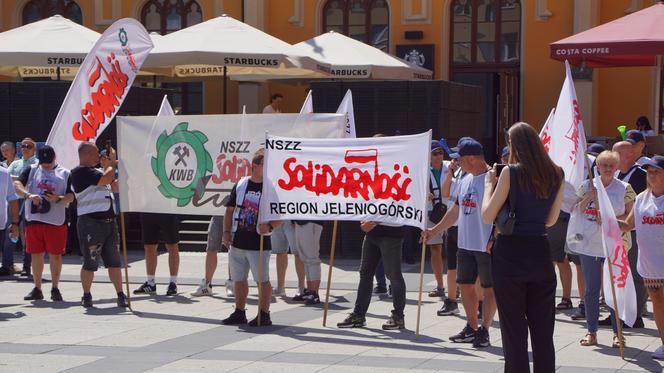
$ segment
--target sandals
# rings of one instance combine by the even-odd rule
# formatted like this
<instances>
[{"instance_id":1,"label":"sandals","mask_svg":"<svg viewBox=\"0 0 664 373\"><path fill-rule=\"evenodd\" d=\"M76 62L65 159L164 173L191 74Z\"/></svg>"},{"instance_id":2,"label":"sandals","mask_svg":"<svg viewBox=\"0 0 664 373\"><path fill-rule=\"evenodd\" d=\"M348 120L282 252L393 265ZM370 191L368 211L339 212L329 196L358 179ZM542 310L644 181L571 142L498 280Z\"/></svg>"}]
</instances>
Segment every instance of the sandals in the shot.
<instances>
[{"instance_id":1,"label":"sandals","mask_svg":"<svg viewBox=\"0 0 664 373\"><path fill-rule=\"evenodd\" d=\"M561 301L556 307L557 310L568 310L573 308L573 304L570 298L562 298Z\"/></svg>"},{"instance_id":2,"label":"sandals","mask_svg":"<svg viewBox=\"0 0 664 373\"><path fill-rule=\"evenodd\" d=\"M626 342L624 337L624 335L622 339L619 338L617 334L614 334L613 339L612 348L620 348L621 346L621 344L623 348L626 344Z\"/></svg>"},{"instance_id":3,"label":"sandals","mask_svg":"<svg viewBox=\"0 0 664 373\"><path fill-rule=\"evenodd\" d=\"M597 345L597 337L596 333L587 333L584 338L580 341L580 345L583 346L593 346Z\"/></svg>"}]
</instances>

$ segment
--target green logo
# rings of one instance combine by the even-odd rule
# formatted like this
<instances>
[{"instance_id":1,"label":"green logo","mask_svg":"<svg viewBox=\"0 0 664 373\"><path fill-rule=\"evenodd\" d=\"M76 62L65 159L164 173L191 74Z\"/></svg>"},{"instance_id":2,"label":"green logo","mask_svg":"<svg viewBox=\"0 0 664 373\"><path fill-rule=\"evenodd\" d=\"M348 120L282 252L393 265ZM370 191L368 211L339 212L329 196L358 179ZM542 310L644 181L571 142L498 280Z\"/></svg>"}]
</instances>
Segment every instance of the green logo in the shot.
<instances>
[{"instance_id":1,"label":"green logo","mask_svg":"<svg viewBox=\"0 0 664 373\"><path fill-rule=\"evenodd\" d=\"M188 131L188 122L180 122L169 136L165 130L158 138L156 144L157 157L151 158L151 167L154 174L160 181L159 190L166 198L177 198L177 207L183 207L190 203L195 194L196 187L201 179L205 177L207 172L212 172L213 164L211 156L205 149L204 144L209 140L201 131Z\"/></svg>"},{"instance_id":2,"label":"green logo","mask_svg":"<svg viewBox=\"0 0 664 373\"><path fill-rule=\"evenodd\" d=\"M125 28L121 28L118 35L119 39L120 42L123 47L127 45L128 41L128 39L127 32L123 29Z\"/></svg>"}]
</instances>

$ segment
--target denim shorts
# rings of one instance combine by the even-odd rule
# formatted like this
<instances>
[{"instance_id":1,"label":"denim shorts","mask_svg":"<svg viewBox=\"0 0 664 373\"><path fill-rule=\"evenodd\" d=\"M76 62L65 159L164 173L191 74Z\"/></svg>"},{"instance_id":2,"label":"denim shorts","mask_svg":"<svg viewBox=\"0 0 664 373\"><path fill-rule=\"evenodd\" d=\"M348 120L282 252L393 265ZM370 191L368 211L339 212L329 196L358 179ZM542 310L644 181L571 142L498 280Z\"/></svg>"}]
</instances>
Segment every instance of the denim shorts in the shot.
<instances>
[{"instance_id":1,"label":"denim shorts","mask_svg":"<svg viewBox=\"0 0 664 373\"><path fill-rule=\"evenodd\" d=\"M462 284L474 284L479 276L480 282L482 288L492 288L492 273L491 254L484 252L467 250L459 248L457 252L457 283Z\"/></svg>"},{"instance_id":2,"label":"denim shorts","mask_svg":"<svg viewBox=\"0 0 664 373\"><path fill-rule=\"evenodd\" d=\"M82 269L95 272L99 266L99 257L101 257L106 268L117 268L121 267L121 260L119 250L118 228L115 219L96 219L83 215L78 217L77 224L77 228L81 251L84 260Z\"/></svg>"}]
</instances>

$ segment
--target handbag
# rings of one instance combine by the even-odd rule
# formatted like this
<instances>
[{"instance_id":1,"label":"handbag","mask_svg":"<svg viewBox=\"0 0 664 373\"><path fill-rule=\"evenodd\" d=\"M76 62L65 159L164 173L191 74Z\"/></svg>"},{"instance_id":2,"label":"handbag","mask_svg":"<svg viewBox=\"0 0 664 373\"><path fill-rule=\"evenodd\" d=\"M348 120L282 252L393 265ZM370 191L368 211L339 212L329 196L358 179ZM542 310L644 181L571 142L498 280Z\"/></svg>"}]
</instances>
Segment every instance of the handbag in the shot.
<instances>
[{"instance_id":1,"label":"handbag","mask_svg":"<svg viewBox=\"0 0 664 373\"><path fill-rule=\"evenodd\" d=\"M429 213L429 219L432 223L436 224L441 221L445 214L447 210L447 206L440 201L436 201L432 209Z\"/></svg>"},{"instance_id":2,"label":"handbag","mask_svg":"<svg viewBox=\"0 0 664 373\"><path fill-rule=\"evenodd\" d=\"M517 184L518 182L516 176L516 168L509 166L510 172L510 187L508 199L502 207L497 216L494 223L496 227L502 235L512 235L516 220L515 210L516 206L516 193L515 188L519 186Z\"/></svg>"}]
</instances>

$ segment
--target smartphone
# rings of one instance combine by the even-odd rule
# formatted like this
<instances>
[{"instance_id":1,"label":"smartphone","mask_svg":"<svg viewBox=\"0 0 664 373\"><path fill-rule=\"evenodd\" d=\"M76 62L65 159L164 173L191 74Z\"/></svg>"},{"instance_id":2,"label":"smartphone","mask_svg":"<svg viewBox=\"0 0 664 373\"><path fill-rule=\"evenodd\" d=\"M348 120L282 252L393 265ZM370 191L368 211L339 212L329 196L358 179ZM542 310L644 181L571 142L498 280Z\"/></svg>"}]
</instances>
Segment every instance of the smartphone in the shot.
<instances>
[{"instance_id":1,"label":"smartphone","mask_svg":"<svg viewBox=\"0 0 664 373\"><path fill-rule=\"evenodd\" d=\"M499 177L501 172L505 168L506 164L497 164L495 165L496 169L496 177Z\"/></svg>"}]
</instances>

